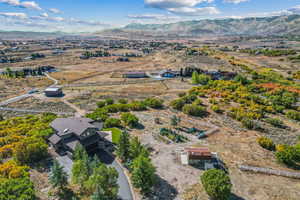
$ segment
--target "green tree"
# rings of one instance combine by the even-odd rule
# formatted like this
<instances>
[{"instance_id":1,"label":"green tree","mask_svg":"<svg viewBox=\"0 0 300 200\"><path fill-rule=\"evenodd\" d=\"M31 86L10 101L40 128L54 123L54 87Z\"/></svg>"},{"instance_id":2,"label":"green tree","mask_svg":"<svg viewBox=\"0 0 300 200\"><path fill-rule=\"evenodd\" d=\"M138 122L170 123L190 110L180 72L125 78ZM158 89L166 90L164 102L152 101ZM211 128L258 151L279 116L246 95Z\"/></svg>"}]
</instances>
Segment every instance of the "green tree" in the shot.
<instances>
[{"instance_id":1,"label":"green tree","mask_svg":"<svg viewBox=\"0 0 300 200\"><path fill-rule=\"evenodd\" d=\"M130 127L131 128L137 127L139 123L139 119L133 114L129 113L122 113L121 115L121 119L124 123L125 125Z\"/></svg>"},{"instance_id":2,"label":"green tree","mask_svg":"<svg viewBox=\"0 0 300 200\"><path fill-rule=\"evenodd\" d=\"M124 131L120 136L120 137L119 141L117 145L117 149L116 153L118 156L122 161L123 162L127 162L129 158L130 141L130 137L128 133Z\"/></svg>"},{"instance_id":3,"label":"green tree","mask_svg":"<svg viewBox=\"0 0 300 200\"><path fill-rule=\"evenodd\" d=\"M57 160L54 160L53 166L51 167L51 171L49 177L49 181L52 185L54 188L58 188L61 192L63 190L68 183L68 177L66 172L64 171L62 165L61 167Z\"/></svg>"},{"instance_id":4,"label":"green tree","mask_svg":"<svg viewBox=\"0 0 300 200\"><path fill-rule=\"evenodd\" d=\"M1 113L0 115L0 121L3 121L4 119L3 115Z\"/></svg>"},{"instance_id":5,"label":"green tree","mask_svg":"<svg viewBox=\"0 0 300 200\"><path fill-rule=\"evenodd\" d=\"M275 155L276 155L277 161L286 165L289 167L294 167L298 161L299 163L300 161L300 149L296 147L292 146L285 146L283 150L277 151Z\"/></svg>"},{"instance_id":6,"label":"green tree","mask_svg":"<svg viewBox=\"0 0 300 200\"><path fill-rule=\"evenodd\" d=\"M185 104L186 103L184 99L180 98L178 99L176 99L170 102L170 106L174 109L179 110L181 111Z\"/></svg>"},{"instance_id":7,"label":"green tree","mask_svg":"<svg viewBox=\"0 0 300 200\"><path fill-rule=\"evenodd\" d=\"M139 137L133 137L130 141L130 146L129 150L130 160L134 160L135 159L140 155L144 155L145 157L149 157L149 153L147 149L142 145L139 139L137 138Z\"/></svg>"},{"instance_id":8,"label":"green tree","mask_svg":"<svg viewBox=\"0 0 300 200\"><path fill-rule=\"evenodd\" d=\"M79 185L81 190L83 189L85 184L89 177L89 167L84 160L78 160L74 162L72 168L72 182Z\"/></svg>"},{"instance_id":9,"label":"green tree","mask_svg":"<svg viewBox=\"0 0 300 200\"><path fill-rule=\"evenodd\" d=\"M106 104L106 102L104 101L100 101L96 103L98 108L103 108Z\"/></svg>"},{"instance_id":10,"label":"green tree","mask_svg":"<svg viewBox=\"0 0 300 200\"><path fill-rule=\"evenodd\" d=\"M199 84L203 85L207 85L211 79L210 76L208 76L204 74L200 74L198 78L199 82Z\"/></svg>"},{"instance_id":11,"label":"green tree","mask_svg":"<svg viewBox=\"0 0 300 200\"><path fill-rule=\"evenodd\" d=\"M107 98L105 101L107 105L111 105L114 104L114 100L111 98Z\"/></svg>"},{"instance_id":12,"label":"green tree","mask_svg":"<svg viewBox=\"0 0 300 200\"><path fill-rule=\"evenodd\" d=\"M226 200L230 198L231 191L232 185L230 179L230 178L224 171L215 169L212 169L205 172L204 173L201 177L201 182L208 195L212 198L218 200Z\"/></svg>"},{"instance_id":13,"label":"green tree","mask_svg":"<svg viewBox=\"0 0 300 200\"><path fill-rule=\"evenodd\" d=\"M147 98L144 103L146 104L144 105L151 107L149 108L159 109L163 108L163 100L156 98Z\"/></svg>"},{"instance_id":14,"label":"green tree","mask_svg":"<svg viewBox=\"0 0 300 200\"><path fill-rule=\"evenodd\" d=\"M156 171L155 167L154 167L149 158L144 156L145 155L139 155L133 162L132 169L132 178L133 186L141 190L142 194L147 195L145 194L149 194L149 193L153 187L156 181L155 171Z\"/></svg>"},{"instance_id":15,"label":"green tree","mask_svg":"<svg viewBox=\"0 0 300 200\"><path fill-rule=\"evenodd\" d=\"M109 167L105 166L107 165L100 165L99 167L95 169L93 173L89 178L88 183L87 181L86 187L89 191L93 191L94 193L93 198L100 197L104 200L112 200L117 199L118 195L118 191L119 187L117 182L118 178L118 173L115 168Z\"/></svg>"},{"instance_id":16,"label":"green tree","mask_svg":"<svg viewBox=\"0 0 300 200\"><path fill-rule=\"evenodd\" d=\"M74 154L73 153L73 158L76 162L76 160L80 160L87 159L88 157L88 155L85 149L81 144L77 144L75 147Z\"/></svg>"}]
</instances>

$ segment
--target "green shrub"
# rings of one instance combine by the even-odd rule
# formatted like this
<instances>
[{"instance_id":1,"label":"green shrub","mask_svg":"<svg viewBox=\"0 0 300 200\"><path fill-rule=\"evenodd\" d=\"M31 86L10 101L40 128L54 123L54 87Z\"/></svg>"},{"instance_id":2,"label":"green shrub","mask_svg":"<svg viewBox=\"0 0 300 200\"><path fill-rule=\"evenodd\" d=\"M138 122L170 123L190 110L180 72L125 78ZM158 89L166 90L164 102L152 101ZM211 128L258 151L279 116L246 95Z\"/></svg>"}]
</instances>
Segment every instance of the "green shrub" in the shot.
<instances>
[{"instance_id":1,"label":"green shrub","mask_svg":"<svg viewBox=\"0 0 300 200\"><path fill-rule=\"evenodd\" d=\"M122 127L121 124L121 120L116 118L110 118L106 119L106 120L104 124L104 127L107 128Z\"/></svg>"},{"instance_id":2,"label":"green shrub","mask_svg":"<svg viewBox=\"0 0 300 200\"><path fill-rule=\"evenodd\" d=\"M296 111L292 110L290 110L286 112L286 116L290 119L297 120L295 121L300 121L300 113Z\"/></svg>"},{"instance_id":3,"label":"green shrub","mask_svg":"<svg viewBox=\"0 0 300 200\"><path fill-rule=\"evenodd\" d=\"M103 108L106 104L106 102L104 101L100 101L96 103L98 108Z\"/></svg>"},{"instance_id":4,"label":"green shrub","mask_svg":"<svg viewBox=\"0 0 300 200\"><path fill-rule=\"evenodd\" d=\"M215 169L210 169L212 170L205 171L201 177L201 182L204 188L207 193L212 199L221 200L227 200L230 198L232 185L230 179L230 178L224 171Z\"/></svg>"},{"instance_id":5,"label":"green shrub","mask_svg":"<svg viewBox=\"0 0 300 200\"><path fill-rule=\"evenodd\" d=\"M275 155L276 155L277 161L286 165L289 167L294 167L300 160L300 149L293 146L286 146L286 147L281 150L282 151L277 151Z\"/></svg>"},{"instance_id":6,"label":"green shrub","mask_svg":"<svg viewBox=\"0 0 300 200\"><path fill-rule=\"evenodd\" d=\"M275 145L271 139L266 137L259 137L257 140L258 144L262 147L268 150L273 151L275 150Z\"/></svg>"},{"instance_id":7,"label":"green shrub","mask_svg":"<svg viewBox=\"0 0 300 200\"><path fill-rule=\"evenodd\" d=\"M129 104L129 109L132 111L143 111L147 110L147 106L142 102L137 101L133 101L133 102Z\"/></svg>"},{"instance_id":8,"label":"green shrub","mask_svg":"<svg viewBox=\"0 0 300 200\"><path fill-rule=\"evenodd\" d=\"M255 121L248 118L243 118L241 122L242 122L242 125L246 128L250 130L253 130L257 128L257 125Z\"/></svg>"},{"instance_id":9,"label":"green shrub","mask_svg":"<svg viewBox=\"0 0 300 200\"><path fill-rule=\"evenodd\" d=\"M121 119L124 123L125 125L131 127L129 128L133 128L137 126L138 126L139 122L139 120L134 114L128 113L122 113L121 118Z\"/></svg>"},{"instance_id":10,"label":"green shrub","mask_svg":"<svg viewBox=\"0 0 300 200\"><path fill-rule=\"evenodd\" d=\"M203 105L203 101L200 99L196 99L193 103L195 105L199 105L197 106Z\"/></svg>"},{"instance_id":11,"label":"green shrub","mask_svg":"<svg viewBox=\"0 0 300 200\"><path fill-rule=\"evenodd\" d=\"M177 99L170 102L170 106L174 109L178 110L182 110L183 106L185 105L185 101L181 98L179 99Z\"/></svg>"},{"instance_id":12,"label":"green shrub","mask_svg":"<svg viewBox=\"0 0 300 200\"><path fill-rule=\"evenodd\" d=\"M164 108L163 107L163 100L156 98L147 98L145 101L145 105L151 108L158 109Z\"/></svg>"},{"instance_id":13,"label":"green shrub","mask_svg":"<svg viewBox=\"0 0 300 200\"><path fill-rule=\"evenodd\" d=\"M185 114L193 116L202 117L206 116L207 113L205 107L201 106L194 105L188 104L184 106L183 109L182 109Z\"/></svg>"},{"instance_id":14,"label":"green shrub","mask_svg":"<svg viewBox=\"0 0 300 200\"><path fill-rule=\"evenodd\" d=\"M211 79L211 77L204 74L200 74L198 78L199 83L198 81L198 83L202 85L207 85Z\"/></svg>"},{"instance_id":15,"label":"green shrub","mask_svg":"<svg viewBox=\"0 0 300 200\"><path fill-rule=\"evenodd\" d=\"M117 101L121 104L127 104L128 102L128 100L126 99L120 99Z\"/></svg>"},{"instance_id":16,"label":"green shrub","mask_svg":"<svg viewBox=\"0 0 300 200\"><path fill-rule=\"evenodd\" d=\"M107 105L109 105L114 104L114 100L111 98L107 98L105 101Z\"/></svg>"},{"instance_id":17,"label":"green shrub","mask_svg":"<svg viewBox=\"0 0 300 200\"><path fill-rule=\"evenodd\" d=\"M211 108L214 112L219 113L223 113L223 110L217 105L212 105Z\"/></svg>"},{"instance_id":18,"label":"green shrub","mask_svg":"<svg viewBox=\"0 0 300 200\"><path fill-rule=\"evenodd\" d=\"M265 121L270 124L274 126L275 127L281 128L284 127L284 124L280 119L276 118L267 118Z\"/></svg>"}]
</instances>

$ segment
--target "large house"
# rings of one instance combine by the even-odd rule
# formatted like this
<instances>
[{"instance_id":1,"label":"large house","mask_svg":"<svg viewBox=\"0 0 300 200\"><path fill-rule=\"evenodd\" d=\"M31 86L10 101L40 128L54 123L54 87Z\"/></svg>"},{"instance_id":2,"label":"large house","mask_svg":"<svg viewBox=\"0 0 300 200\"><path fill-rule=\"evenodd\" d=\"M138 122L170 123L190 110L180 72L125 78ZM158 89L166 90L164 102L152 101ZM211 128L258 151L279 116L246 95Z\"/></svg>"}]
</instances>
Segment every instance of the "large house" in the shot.
<instances>
[{"instance_id":1,"label":"large house","mask_svg":"<svg viewBox=\"0 0 300 200\"><path fill-rule=\"evenodd\" d=\"M99 148L104 148L107 141L103 138L107 135L100 131L104 125L102 123L96 122L90 119L86 118L70 117L72 118L58 118L53 121L50 125L54 130L54 134L48 139L50 143L58 153L66 153L71 156L77 145L80 144L89 152L95 151Z\"/></svg>"}]
</instances>

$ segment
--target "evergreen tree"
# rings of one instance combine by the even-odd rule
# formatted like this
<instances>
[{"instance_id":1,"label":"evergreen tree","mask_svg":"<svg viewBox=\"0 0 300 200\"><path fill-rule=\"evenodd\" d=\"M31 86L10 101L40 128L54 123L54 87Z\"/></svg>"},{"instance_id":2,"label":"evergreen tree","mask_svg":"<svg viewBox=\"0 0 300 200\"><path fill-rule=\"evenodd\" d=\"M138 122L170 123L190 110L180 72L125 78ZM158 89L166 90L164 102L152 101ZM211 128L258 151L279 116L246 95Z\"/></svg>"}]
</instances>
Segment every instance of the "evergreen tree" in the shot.
<instances>
[{"instance_id":1,"label":"evergreen tree","mask_svg":"<svg viewBox=\"0 0 300 200\"><path fill-rule=\"evenodd\" d=\"M81 190L82 189L83 189L85 182L88 180L89 176L89 166L87 166L84 160L78 160L73 163L72 172L72 182L79 185Z\"/></svg>"},{"instance_id":2,"label":"evergreen tree","mask_svg":"<svg viewBox=\"0 0 300 200\"><path fill-rule=\"evenodd\" d=\"M49 181L52 185L54 188L58 188L59 190L63 190L68 183L68 177L66 172L64 171L62 165L61 167L57 160L54 160L53 166L51 167L51 171L49 177Z\"/></svg>"},{"instance_id":3,"label":"evergreen tree","mask_svg":"<svg viewBox=\"0 0 300 200\"><path fill-rule=\"evenodd\" d=\"M96 199L99 198L105 200L113 200L117 199L119 187L117 182L118 178L118 173L115 168L109 167L105 166L107 165L100 165L99 167L95 169L93 173L89 178L89 179L86 184L86 188L91 192L95 193L91 196Z\"/></svg>"},{"instance_id":4,"label":"evergreen tree","mask_svg":"<svg viewBox=\"0 0 300 200\"><path fill-rule=\"evenodd\" d=\"M141 144L138 138L139 137L135 137L131 139L130 144L129 154L130 156L130 160L132 160L136 159L139 155L143 154L143 156L148 157L149 157L149 153L147 149Z\"/></svg>"},{"instance_id":5,"label":"evergreen tree","mask_svg":"<svg viewBox=\"0 0 300 200\"><path fill-rule=\"evenodd\" d=\"M126 132L122 132L122 134L120 136L119 143L118 141L117 148L117 152L116 152L119 157L123 162L127 162L129 158L129 151L130 145L129 134Z\"/></svg>"},{"instance_id":6,"label":"evergreen tree","mask_svg":"<svg viewBox=\"0 0 300 200\"><path fill-rule=\"evenodd\" d=\"M133 186L136 188L140 189L143 194L149 194L149 193L154 185L156 180L155 173L156 169L155 168L152 164L150 159L149 158L142 155L141 155L133 161L133 167L132 178Z\"/></svg>"},{"instance_id":7,"label":"evergreen tree","mask_svg":"<svg viewBox=\"0 0 300 200\"><path fill-rule=\"evenodd\" d=\"M73 157L75 161L77 160L81 160L87 158L88 156L86 151L82 145L81 144L77 144L75 148L74 154Z\"/></svg>"}]
</instances>

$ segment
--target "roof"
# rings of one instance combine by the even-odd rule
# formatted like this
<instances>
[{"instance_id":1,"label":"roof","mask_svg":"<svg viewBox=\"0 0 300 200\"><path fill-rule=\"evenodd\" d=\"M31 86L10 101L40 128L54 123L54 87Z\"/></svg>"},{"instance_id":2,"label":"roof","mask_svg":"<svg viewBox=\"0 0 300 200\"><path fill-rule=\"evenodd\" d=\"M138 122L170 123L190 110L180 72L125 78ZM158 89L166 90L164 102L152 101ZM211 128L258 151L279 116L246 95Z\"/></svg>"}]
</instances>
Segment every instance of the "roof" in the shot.
<instances>
[{"instance_id":1,"label":"roof","mask_svg":"<svg viewBox=\"0 0 300 200\"><path fill-rule=\"evenodd\" d=\"M188 152L189 155L192 156L207 157L211 157L212 155L212 154L209 150L208 148L185 148L185 151Z\"/></svg>"},{"instance_id":2,"label":"roof","mask_svg":"<svg viewBox=\"0 0 300 200\"><path fill-rule=\"evenodd\" d=\"M53 134L48 140L53 144L55 145L59 143L61 141L61 137L57 136L59 135Z\"/></svg>"},{"instance_id":3,"label":"roof","mask_svg":"<svg viewBox=\"0 0 300 200\"><path fill-rule=\"evenodd\" d=\"M45 91L46 92L55 92L61 90L61 87L48 87L50 88L46 88Z\"/></svg>"},{"instance_id":4,"label":"roof","mask_svg":"<svg viewBox=\"0 0 300 200\"><path fill-rule=\"evenodd\" d=\"M79 140L75 137L73 137L69 139L65 144L67 146L72 150L74 151L78 143L79 144L80 144Z\"/></svg>"},{"instance_id":5,"label":"roof","mask_svg":"<svg viewBox=\"0 0 300 200\"><path fill-rule=\"evenodd\" d=\"M56 119L50 124L52 128L56 130L58 135L60 136L68 134L73 133L79 136L85 131L90 128L98 129L97 128L95 125L91 124L93 121L93 120L86 118L70 117L72 118L58 118Z\"/></svg>"}]
</instances>

